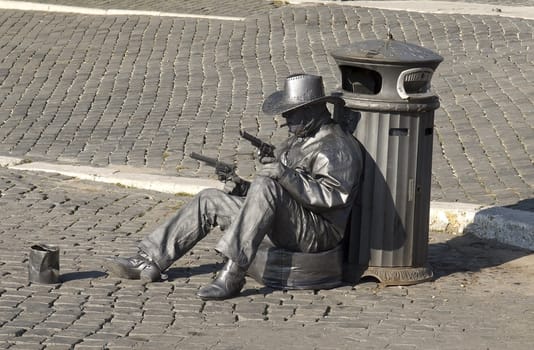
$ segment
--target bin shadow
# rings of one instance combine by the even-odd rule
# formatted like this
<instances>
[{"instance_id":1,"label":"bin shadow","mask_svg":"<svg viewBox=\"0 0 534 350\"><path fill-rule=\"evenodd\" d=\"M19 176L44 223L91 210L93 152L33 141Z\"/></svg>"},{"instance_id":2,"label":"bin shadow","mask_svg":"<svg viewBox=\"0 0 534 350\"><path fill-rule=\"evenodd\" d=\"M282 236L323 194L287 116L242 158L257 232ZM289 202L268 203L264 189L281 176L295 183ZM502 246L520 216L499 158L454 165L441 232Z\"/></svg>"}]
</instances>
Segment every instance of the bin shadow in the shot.
<instances>
[{"instance_id":1,"label":"bin shadow","mask_svg":"<svg viewBox=\"0 0 534 350\"><path fill-rule=\"evenodd\" d=\"M428 256L428 261L433 270L435 280L457 273L476 272L486 268L496 267L503 264L532 254L532 252L528 250L505 244L492 240L480 238L470 233L460 236L452 236L446 233L431 233Z\"/></svg>"},{"instance_id":2,"label":"bin shadow","mask_svg":"<svg viewBox=\"0 0 534 350\"><path fill-rule=\"evenodd\" d=\"M534 213L534 198L531 198L523 200L517 202L517 203L505 206L505 207L510 209L526 211Z\"/></svg>"},{"instance_id":3,"label":"bin shadow","mask_svg":"<svg viewBox=\"0 0 534 350\"><path fill-rule=\"evenodd\" d=\"M407 237L404 219L399 214L396 207L395 200L378 165L362 144L363 170L360 182L360 188L353 205L351 216L348 223L344 238L345 254L345 263L344 282L354 283L358 282L373 259L380 265L384 262L386 267L401 263L404 258L404 247Z\"/></svg>"},{"instance_id":4,"label":"bin shadow","mask_svg":"<svg viewBox=\"0 0 534 350\"><path fill-rule=\"evenodd\" d=\"M446 233L433 233L429 238L429 245L428 260L432 267L436 279L458 272L476 272L486 268L495 267L506 263L532 254L534 251L503 243L493 239L482 238L470 233L459 236L452 236ZM503 207L505 208L534 213L534 198L517 201L519 202ZM464 232L471 232L471 226L476 224L470 224L464 230ZM491 211L498 208L490 208L485 210ZM491 232L487 232L489 237L491 237Z\"/></svg>"}]
</instances>

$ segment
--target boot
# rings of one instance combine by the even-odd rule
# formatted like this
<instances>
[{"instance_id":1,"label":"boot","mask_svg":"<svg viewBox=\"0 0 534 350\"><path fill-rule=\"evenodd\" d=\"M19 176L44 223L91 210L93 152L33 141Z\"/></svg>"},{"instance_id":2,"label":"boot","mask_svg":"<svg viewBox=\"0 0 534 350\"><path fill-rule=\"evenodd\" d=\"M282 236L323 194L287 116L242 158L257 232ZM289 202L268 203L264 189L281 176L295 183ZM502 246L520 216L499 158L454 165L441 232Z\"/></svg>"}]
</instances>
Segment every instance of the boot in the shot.
<instances>
[{"instance_id":1,"label":"boot","mask_svg":"<svg viewBox=\"0 0 534 350\"><path fill-rule=\"evenodd\" d=\"M198 291L197 296L204 300L222 300L231 298L236 296L239 294L245 283L245 278L246 270L235 263L231 260L228 261L212 283L203 287Z\"/></svg>"},{"instance_id":2,"label":"boot","mask_svg":"<svg viewBox=\"0 0 534 350\"><path fill-rule=\"evenodd\" d=\"M162 274L158 266L145 254L141 252L137 255L129 258L115 257L109 257L105 258L104 265L107 271L120 278L133 279L140 279L146 282L154 282L162 279L166 279L167 276Z\"/></svg>"}]
</instances>

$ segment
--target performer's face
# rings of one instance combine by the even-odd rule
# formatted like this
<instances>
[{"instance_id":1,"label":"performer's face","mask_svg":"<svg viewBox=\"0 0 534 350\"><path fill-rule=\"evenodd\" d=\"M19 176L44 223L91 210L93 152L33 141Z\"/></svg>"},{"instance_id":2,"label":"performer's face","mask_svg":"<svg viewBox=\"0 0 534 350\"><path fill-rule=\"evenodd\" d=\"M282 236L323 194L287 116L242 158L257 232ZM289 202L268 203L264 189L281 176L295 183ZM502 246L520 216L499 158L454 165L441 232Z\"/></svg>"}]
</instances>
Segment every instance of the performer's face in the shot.
<instances>
[{"instance_id":1,"label":"performer's face","mask_svg":"<svg viewBox=\"0 0 534 350\"><path fill-rule=\"evenodd\" d=\"M305 126L310 122L311 118L307 112L307 108L302 107L283 113L282 115L286 120L287 125L290 133L297 134L304 129Z\"/></svg>"}]
</instances>

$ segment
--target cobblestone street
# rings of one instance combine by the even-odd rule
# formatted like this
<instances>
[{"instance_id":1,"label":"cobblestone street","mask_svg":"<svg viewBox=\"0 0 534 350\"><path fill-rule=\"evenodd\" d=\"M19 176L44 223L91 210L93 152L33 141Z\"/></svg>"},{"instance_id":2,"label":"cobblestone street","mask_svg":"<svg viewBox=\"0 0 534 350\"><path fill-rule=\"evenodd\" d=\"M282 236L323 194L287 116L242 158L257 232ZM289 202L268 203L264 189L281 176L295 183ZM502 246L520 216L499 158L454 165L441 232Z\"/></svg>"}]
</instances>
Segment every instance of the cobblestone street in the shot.
<instances>
[{"instance_id":1,"label":"cobblestone street","mask_svg":"<svg viewBox=\"0 0 534 350\"><path fill-rule=\"evenodd\" d=\"M276 119L260 114L260 106L265 96L278 88L288 74L303 71L324 76L327 91L336 90L340 73L329 51L355 41L378 38L385 39L389 30L395 39L415 43L435 51L445 58L433 80L433 88L441 100L441 108L436 111L432 193L434 201L465 202L492 205L511 205L532 197L534 173L532 118L534 89L532 65L533 21L507 17L452 15L381 10L336 5L286 6L271 9L267 3L258 14L251 14L242 21L195 18L173 18L142 16L96 16L5 10L0 15L0 75L0 112L4 114L0 127L0 142L2 155L99 166L126 164L133 167L159 169L161 173L209 177L213 171L186 156L193 151L235 162L242 177L254 174L253 148L237 134L241 128L275 144L286 138L286 130L279 128Z\"/></svg>"},{"instance_id":2,"label":"cobblestone street","mask_svg":"<svg viewBox=\"0 0 534 350\"><path fill-rule=\"evenodd\" d=\"M265 288L249 278L241 296L224 302L203 302L195 296L196 289L210 281L222 261L211 248L218 237L217 233L208 237L169 270L169 281L147 284L110 277L102 271L101 263L104 256L134 254L136 242L189 198L75 180L60 176L46 176L0 169L0 229L2 262L0 268L0 348L16 349L78 349L170 349L247 349L282 348L289 343L291 349L380 349L529 349L534 337L531 331L534 295L533 259L523 251L466 236L431 235L430 258L436 277L435 281L407 287L382 287L371 281L330 290L312 291L284 291ZM27 263L30 246L40 241L60 246L62 283L55 285L27 284Z\"/></svg>"},{"instance_id":3,"label":"cobblestone street","mask_svg":"<svg viewBox=\"0 0 534 350\"><path fill-rule=\"evenodd\" d=\"M279 129L280 120L260 113L264 97L282 87L286 75L299 72L323 75L328 93L338 89L340 72L329 52L356 41L389 37L421 45L445 57L433 78L432 87L442 102L435 119L432 188L432 201L473 203L485 206L509 206L523 213L534 212L534 69L534 20L500 16L421 13L350 6L341 0L323 4L289 5L284 1L190 0L149 1L47 0L39 4L79 6L85 8L172 12L172 17L156 15L98 15L1 9L0 14L0 156L17 157L30 164L40 161L57 164L134 169L137 175L156 174L197 178L213 178L213 169L187 157L192 151L237 164L239 175L251 178L256 170L253 147L238 135L243 129L275 145L287 137L287 129ZM0 349L40 350L147 349L399 349L492 349L530 350L534 341L534 258L532 252L467 235L430 234L429 261L435 276L431 282L401 287L385 287L371 280L330 290L274 290L249 279L240 297L220 302L203 301L196 297L197 289L210 282L224 261L212 248L222 233L216 230L170 268L168 281L147 284L108 276L101 267L105 256L136 254L136 243L192 197L74 179L70 177L0 167ZM31 246L40 242L60 247L61 283L54 285L28 284L28 258ZM498 14L500 5L533 7L527 0L485 0Z\"/></svg>"}]
</instances>

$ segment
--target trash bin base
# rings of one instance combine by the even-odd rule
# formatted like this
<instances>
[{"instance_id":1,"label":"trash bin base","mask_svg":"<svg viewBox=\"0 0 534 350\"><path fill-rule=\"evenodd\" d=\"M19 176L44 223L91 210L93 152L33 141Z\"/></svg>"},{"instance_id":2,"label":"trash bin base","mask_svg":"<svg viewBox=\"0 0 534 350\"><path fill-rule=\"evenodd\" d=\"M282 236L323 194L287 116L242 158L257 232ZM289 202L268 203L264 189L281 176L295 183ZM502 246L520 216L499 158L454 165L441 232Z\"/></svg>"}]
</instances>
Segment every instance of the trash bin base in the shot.
<instances>
[{"instance_id":1,"label":"trash bin base","mask_svg":"<svg viewBox=\"0 0 534 350\"><path fill-rule=\"evenodd\" d=\"M377 279L384 285L411 285L431 280L433 276L432 270L429 266L423 267L377 267L369 266L363 273L362 277L372 277Z\"/></svg>"}]
</instances>

